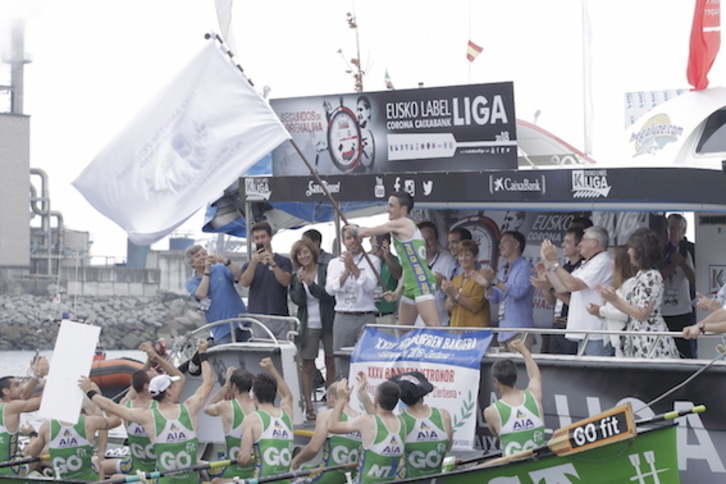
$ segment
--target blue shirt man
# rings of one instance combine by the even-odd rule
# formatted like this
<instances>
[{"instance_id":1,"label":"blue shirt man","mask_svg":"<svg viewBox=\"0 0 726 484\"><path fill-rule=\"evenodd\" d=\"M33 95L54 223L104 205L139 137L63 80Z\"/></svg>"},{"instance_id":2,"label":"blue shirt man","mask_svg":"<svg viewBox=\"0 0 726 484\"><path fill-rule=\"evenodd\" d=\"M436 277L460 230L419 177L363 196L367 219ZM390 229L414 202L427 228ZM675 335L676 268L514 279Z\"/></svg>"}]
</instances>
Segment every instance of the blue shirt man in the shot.
<instances>
[{"instance_id":1,"label":"blue shirt man","mask_svg":"<svg viewBox=\"0 0 726 484\"><path fill-rule=\"evenodd\" d=\"M499 303L499 328L534 328L533 313L534 288L530 280L532 264L521 256L525 246L525 237L517 231L507 231L502 234L499 245L500 256L505 260L505 264L495 275L493 269L489 268L483 269L483 274L488 283L486 294L487 299L492 303ZM498 335L498 340L506 348L506 343L513 338L523 339L521 333L505 332ZM529 349L533 343L533 337L528 337L523 340Z\"/></svg>"},{"instance_id":2,"label":"blue shirt man","mask_svg":"<svg viewBox=\"0 0 726 484\"><path fill-rule=\"evenodd\" d=\"M241 267L225 257L218 255L209 256L201 245L193 245L187 249L185 255L187 262L196 272L193 278L188 281L186 287L193 300L198 301L198 311L203 312L208 323L214 322L237 317L247 312L245 305L234 286L241 274ZM231 343L230 326L222 324L211 329L216 344Z\"/></svg>"}]
</instances>

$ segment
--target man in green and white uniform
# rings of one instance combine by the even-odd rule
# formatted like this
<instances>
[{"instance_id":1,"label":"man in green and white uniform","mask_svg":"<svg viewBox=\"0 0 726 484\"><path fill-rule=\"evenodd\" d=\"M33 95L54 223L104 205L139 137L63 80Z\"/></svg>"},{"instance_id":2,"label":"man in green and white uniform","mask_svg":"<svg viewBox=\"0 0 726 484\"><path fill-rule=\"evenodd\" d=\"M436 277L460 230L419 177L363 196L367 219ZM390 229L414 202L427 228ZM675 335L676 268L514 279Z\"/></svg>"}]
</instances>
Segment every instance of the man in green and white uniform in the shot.
<instances>
[{"instance_id":1,"label":"man in green and white uniform","mask_svg":"<svg viewBox=\"0 0 726 484\"><path fill-rule=\"evenodd\" d=\"M281 474L289 472L293 447L293 433L292 420L294 416L293 397L289 388L275 367L270 358L264 358L260 363L261 367L269 372L257 375L254 381L253 388L254 395L258 405L258 410L245 418L242 424L242 435L239 453L237 457L237 463L242 466L246 466L253 462L255 466L254 479ZM280 394L280 407L276 407L274 403L278 390ZM285 484L290 482L286 481L275 481Z\"/></svg>"},{"instance_id":2,"label":"man in green and white uniform","mask_svg":"<svg viewBox=\"0 0 726 484\"><path fill-rule=\"evenodd\" d=\"M512 360L505 360L497 361L492 367L492 373L495 389L500 396L499 400L488 406L484 411L484 417L493 435L499 436L503 455L507 456L546 444L541 400L542 396L541 376L539 368L521 339L510 343L509 347L522 354L529 379L529 384L526 390L521 390L515 387L517 376L517 370Z\"/></svg>"},{"instance_id":3,"label":"man in green and white uniform","mask_svg":"<svg viewBox=\"0 0 726 484\"><path fill-rule=\"evenodd\" d=\"M329 434L328 429L329 421L332 414L332 409L338 400L337 391L342 382L338 381L331 383L326 392L326 401L329 408L319 413L316 422L315 431L309 442L292 461L291 470L297 470L301 464L314 458L322 449L322 460L317 466L304 469L329 467L359 462L361 447L361 435L357 431L346 434ZM332 484L346 484L346 469L323 472L315 477L304 479L305 483ZM340 420L346 422L356 417L358 413L347 404L341 413ZM353 468L347 471L352 472Z\"/></svg>"},{"instance_id":4,"label":"man in green and white uniform","mask_svg":"<svg viewBox=\"0 0 726 484\"><path fill-rule=\"evenodd\" d=\"M253 384L254 376L245 369L228 368L226 382L205 409L205 413L211 416L216 416L222 419L223 430L225 435L226 455L219 455L220 459L231 459L233 464L216 470L211 468L209 472L210 477L238 478L247 479L252 477L254 470L254 463L244 466L240 466L236 462L241 443L242 431L242 425L245 419L256 410L255 403L249 393ZM223 400L224 396L230 392L234 395L232 399L228 401Z\"/></svg>"},{"instance_id":5,"label":"man in green and white uniform","mask_svg":"<svg viewBox=\"0 0 726 484\"><path fill-rule=\"evenodd\" d=\"M405 425L407 432L405 436L405 452L406 456L404 477L408 478L421 477L441 472L443 460L446 454L451 448L453 440L453 433L450 414L447 410L430 407L423 403L424 396L433 391L434 387L423 374L417 371L394 375L390 380L398 385L401 391L401 399L406 406L400 416Z\"/></svg>"},{"instance_id":6,"label":"man in green and white uniform","mask_svg":"<svg viewBox=\"0 0 726 484\"><path fill-rule=\"evenodd\" d=\"M47 444L55 479L99 480L98 469L94 460L94 442L96 433L101 430L108 430L121 424L121 420L116 417L110 417L81 415L76 424L54 420L46 420L41 425L36 438L28 444L24 450L24 457L38 457ZM86 399L83 410L89 409Z\"/></svg>"},{"instance_id":7,"label":"man in green and white uniform","mask_svg":"<svg viewBox=\"0 0 726 484\"><path fill-rule=\"evenodd\" d=\"M154 452L157 458L157 469L161 471L186 468L197 464L197 441L196 434L198 413L210 395L214 385L214 376L206 353L209 343L205 340L200 340L196 346L201 360L202 381L195 393L180 404L176 402L180 391L180 376L159 375L151 379L148 386L148 391L157 404L156 408L128 408L100 395L95 385L87 377L80 377L79 386L100 408L129 421L141 424L154 443ZM190 472L161 478L159 483L192 483L196 484L200 481L195 473Z\"/></svg>"},{"instance_id":8,"label":"man in green and white uniform","mask_svg":"<svg viewBox=\"0 0 726 484\"><path fill-rule=\"evenodd\" d=\"M130 456L122 459L104 459L103 464L103 470L105 474L120 477L124 475L135 474L139 471L148 473L156 470L156 455L154 451L154 444L146 432L144 426L136 422L124 421L129 443ZM149 392L150 380L159 374L155 370L143 369L133 373L131 377L131 389L120 403L129 409L142 409L147 410L156 408L157 404ZM147 353L146 368L157 367L169 374L180 378L174 388L166 391L181 390L186 378L179 369L159 355L151 342L143 342L138 349Z\"/></svg>"},{"instance_id":9,"label":"man in green and white uniform","mask_svg":"<svg viewBox=\"0 0 726 484\"><path fill-rule=\"evenodd\" d=\"M436 285L436 280L426 261L426 252L424 239L415 222L408 218L414 204L413 198L407 192L396 192L390 196L388 200L387 211L389 215L389 221L379 226L368 228L352 226L353 233L357 237L369 237L390 233L402 267L403 273L396 291L390 291L384 292L383 297L389 301L400 299L399 312L399 325L413 325L419 314L426 326L440 326L440 319L435 299Z\"/></svg>"},{"instance_id":10,"label":"man in green and white uniform","mask_svg":"<svg viewBox=\"0 0 726 484\"><path fill-rule=\"evenodd\" d=\"M347 382L343 380L344 384L338 389L338 399L331 415L329 425L330 433L345 434L353 432L360 432L362 440L362 449L360 463L356 482L363 484L371 484L387 482L395 479L403 462L404 454L404 441L406 433L405 425L401 419L393 413L400 397L400 389L396 384L390 381L383 382L378 386L374 400L375 414L362 415L352 420L344 421L340 419L343 409L349 400L351 391L347 387Z\"/></svg>"},{"instance_id":11,"label":"man in green and white uniform","mask_svg":"<svg viewBox=\"0 0 726 484\"><path fill-rule=\"evenodd\" d=\"M39 381L46 376L49 370L48 360L44 357L37 357L31 367L33 376L24 386L20 380L10 376L0 378L0 461L4 462L17 458L19 449L17 445L21 413L33 412L39 410L41 398L32 396ZM22 471L18 465L0 468L0 475L16 475Z\"/></svg>"}]
</instances>

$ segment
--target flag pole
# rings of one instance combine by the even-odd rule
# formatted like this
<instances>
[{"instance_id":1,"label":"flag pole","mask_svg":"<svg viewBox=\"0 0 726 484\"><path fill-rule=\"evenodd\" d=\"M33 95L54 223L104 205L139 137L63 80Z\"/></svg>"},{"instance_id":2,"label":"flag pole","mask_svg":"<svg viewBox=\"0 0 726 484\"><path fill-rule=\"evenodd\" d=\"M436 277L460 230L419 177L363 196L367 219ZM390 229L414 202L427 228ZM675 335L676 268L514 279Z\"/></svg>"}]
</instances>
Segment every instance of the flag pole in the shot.
<instances>
[{"instance_id":1,"label":"flag pole","mask_svg":"<svg viewBox=\"0 0 726 484\"><path fill-rule=\"evenodd\" d=\"M297 144L291 137L289 140L288 140L299 155L307 167L315 181L321 188L324 194L331 203L336 212L345 225L350 225L347 219L329 190L327 186L320 177ZM385 290L386 286L379 273L375 268L370 259L368 253L364 250L362 250L364 258L368 263L381 287Z\"/></svg>"},{"instance_id":2,"label":"flag pole","mask_svg":"<svg viewBox=\"0 0 726 484\"><path fill-rule=\"evenodd\" d=\"M471 34L472 12L472 0L469 0L468 5L468 39L471 40L472 38ZM472 62L468 62L468 84L471 84L471 76Z\"/></svg>"}]
</instances>

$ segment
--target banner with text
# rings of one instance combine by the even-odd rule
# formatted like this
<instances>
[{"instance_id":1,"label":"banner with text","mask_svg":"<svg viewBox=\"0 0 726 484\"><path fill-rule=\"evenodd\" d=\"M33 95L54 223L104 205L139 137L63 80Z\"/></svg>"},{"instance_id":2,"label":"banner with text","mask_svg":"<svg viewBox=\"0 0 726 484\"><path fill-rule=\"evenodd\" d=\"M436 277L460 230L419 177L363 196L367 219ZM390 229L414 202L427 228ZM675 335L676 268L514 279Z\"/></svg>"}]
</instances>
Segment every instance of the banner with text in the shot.
<instances>
[{"instance_id":1,"label":"banner with text","mask_svg":"<svg viewBox=\"0 0 726 484\"><path fill-rule=\"evenodd\" d=\"M372 173L470 171L517 168L516 125L512 82L486 84L294 98L272 99L270 104L303 153L321 176L348 173ZM292 144L283 144L273 152L273 175L304 175L309 172Z\"/></svg>"},{"instance_id":2,"label":"banner with text","mask_svg":"<svg viewBox=\"0 0 726 484\"><path fill-rule=\"evenodd\" d=\"M364 372L368 381L367 391L372 400L376 386L394 375L410 371L421 371L434 386L434 390L424 398L427 405L447 410L450 414L454 433L453 450L471 450L474 443L478 409L478 386L471 384L480 380L481 360L492 339L492 332L484 330L456 334L434 329L414 329L398 339L374 328L367 328L351 355L350 374L349 381L355 382L357 373Z\"/></svg>"}]
</instances>

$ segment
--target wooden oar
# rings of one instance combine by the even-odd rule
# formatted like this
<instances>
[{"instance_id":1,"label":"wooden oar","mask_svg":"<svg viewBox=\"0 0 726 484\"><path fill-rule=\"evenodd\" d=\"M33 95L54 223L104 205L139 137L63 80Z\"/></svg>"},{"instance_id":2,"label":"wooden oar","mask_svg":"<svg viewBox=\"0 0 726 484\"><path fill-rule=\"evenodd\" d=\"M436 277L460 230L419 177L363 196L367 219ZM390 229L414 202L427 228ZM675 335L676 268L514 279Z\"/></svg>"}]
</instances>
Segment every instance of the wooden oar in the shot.
<instances>
[{"instance_id":1,"label":"wooden oar","mask_svg":"<svg viewBox=\"0 0 726 484\"><path fill-rule=\"evenodd\" d=\"M360 463L356 461L351 463L326 467L301 470L278 475L276 476L271 476L261 477L256 479L242 480L238 481L241 483L246 482L253 483L264 483L309 476L316 476L326 472L351 468L355 468Z\"/></svg>"},{"instance_id":2,"label":"wooden oar","mask_svg":"<svg viewBox=\"0 0 726 484\"><path fill-rule=\"evenodd\" d=\"M625 440L634 438L637 434L637 430L631 404L626 403L591 417L579 421L569 426L557 429L547 444L487 462L477 467L488 467L502 464L513 461L526 459L549 452L562 456L596 448Z\"/></svg>"},{"instance_id":3,"label":"wooden oar","mask_svg":"<svg viewBox=\"0 0 726 484\"><path fill-rule=\"evenodd\" d=\"M689 409L685 409L677 411L675 410L654 416L640 421L636 421L636 425L643 425L655 423L663 421L670 420L690 414L695 413L703 413L706 409L706 405L699 405L693 407Z\"/></svg>"},{"instance_id":4,"label":"wooden oar","mask_svg":"<svg viewBox=\"0 0 726 484\"><path fill-rule=\"evenodd\" d=\"M0 468L10 467L30 463L37 462L41 460L47 460L51 457L47 455L42 455L34 457L30 457L2 462L0 462Z\"/></svg>"},{"instance_id":5,"label":"wooden oar","mask_svg":"<svg viewBox=\"0 0 726 484\"><path fill-rule=\"evenodd\" d=\"M232 460L221 460L176 469L150 472L122 477L99 481L97 481L93 484L120 484L133 482L137 482L143 479L146 480L157 479L160 477L169 476L198 471L213 468L228 466L232 464Z\"/></svg>"}]
</instances>

